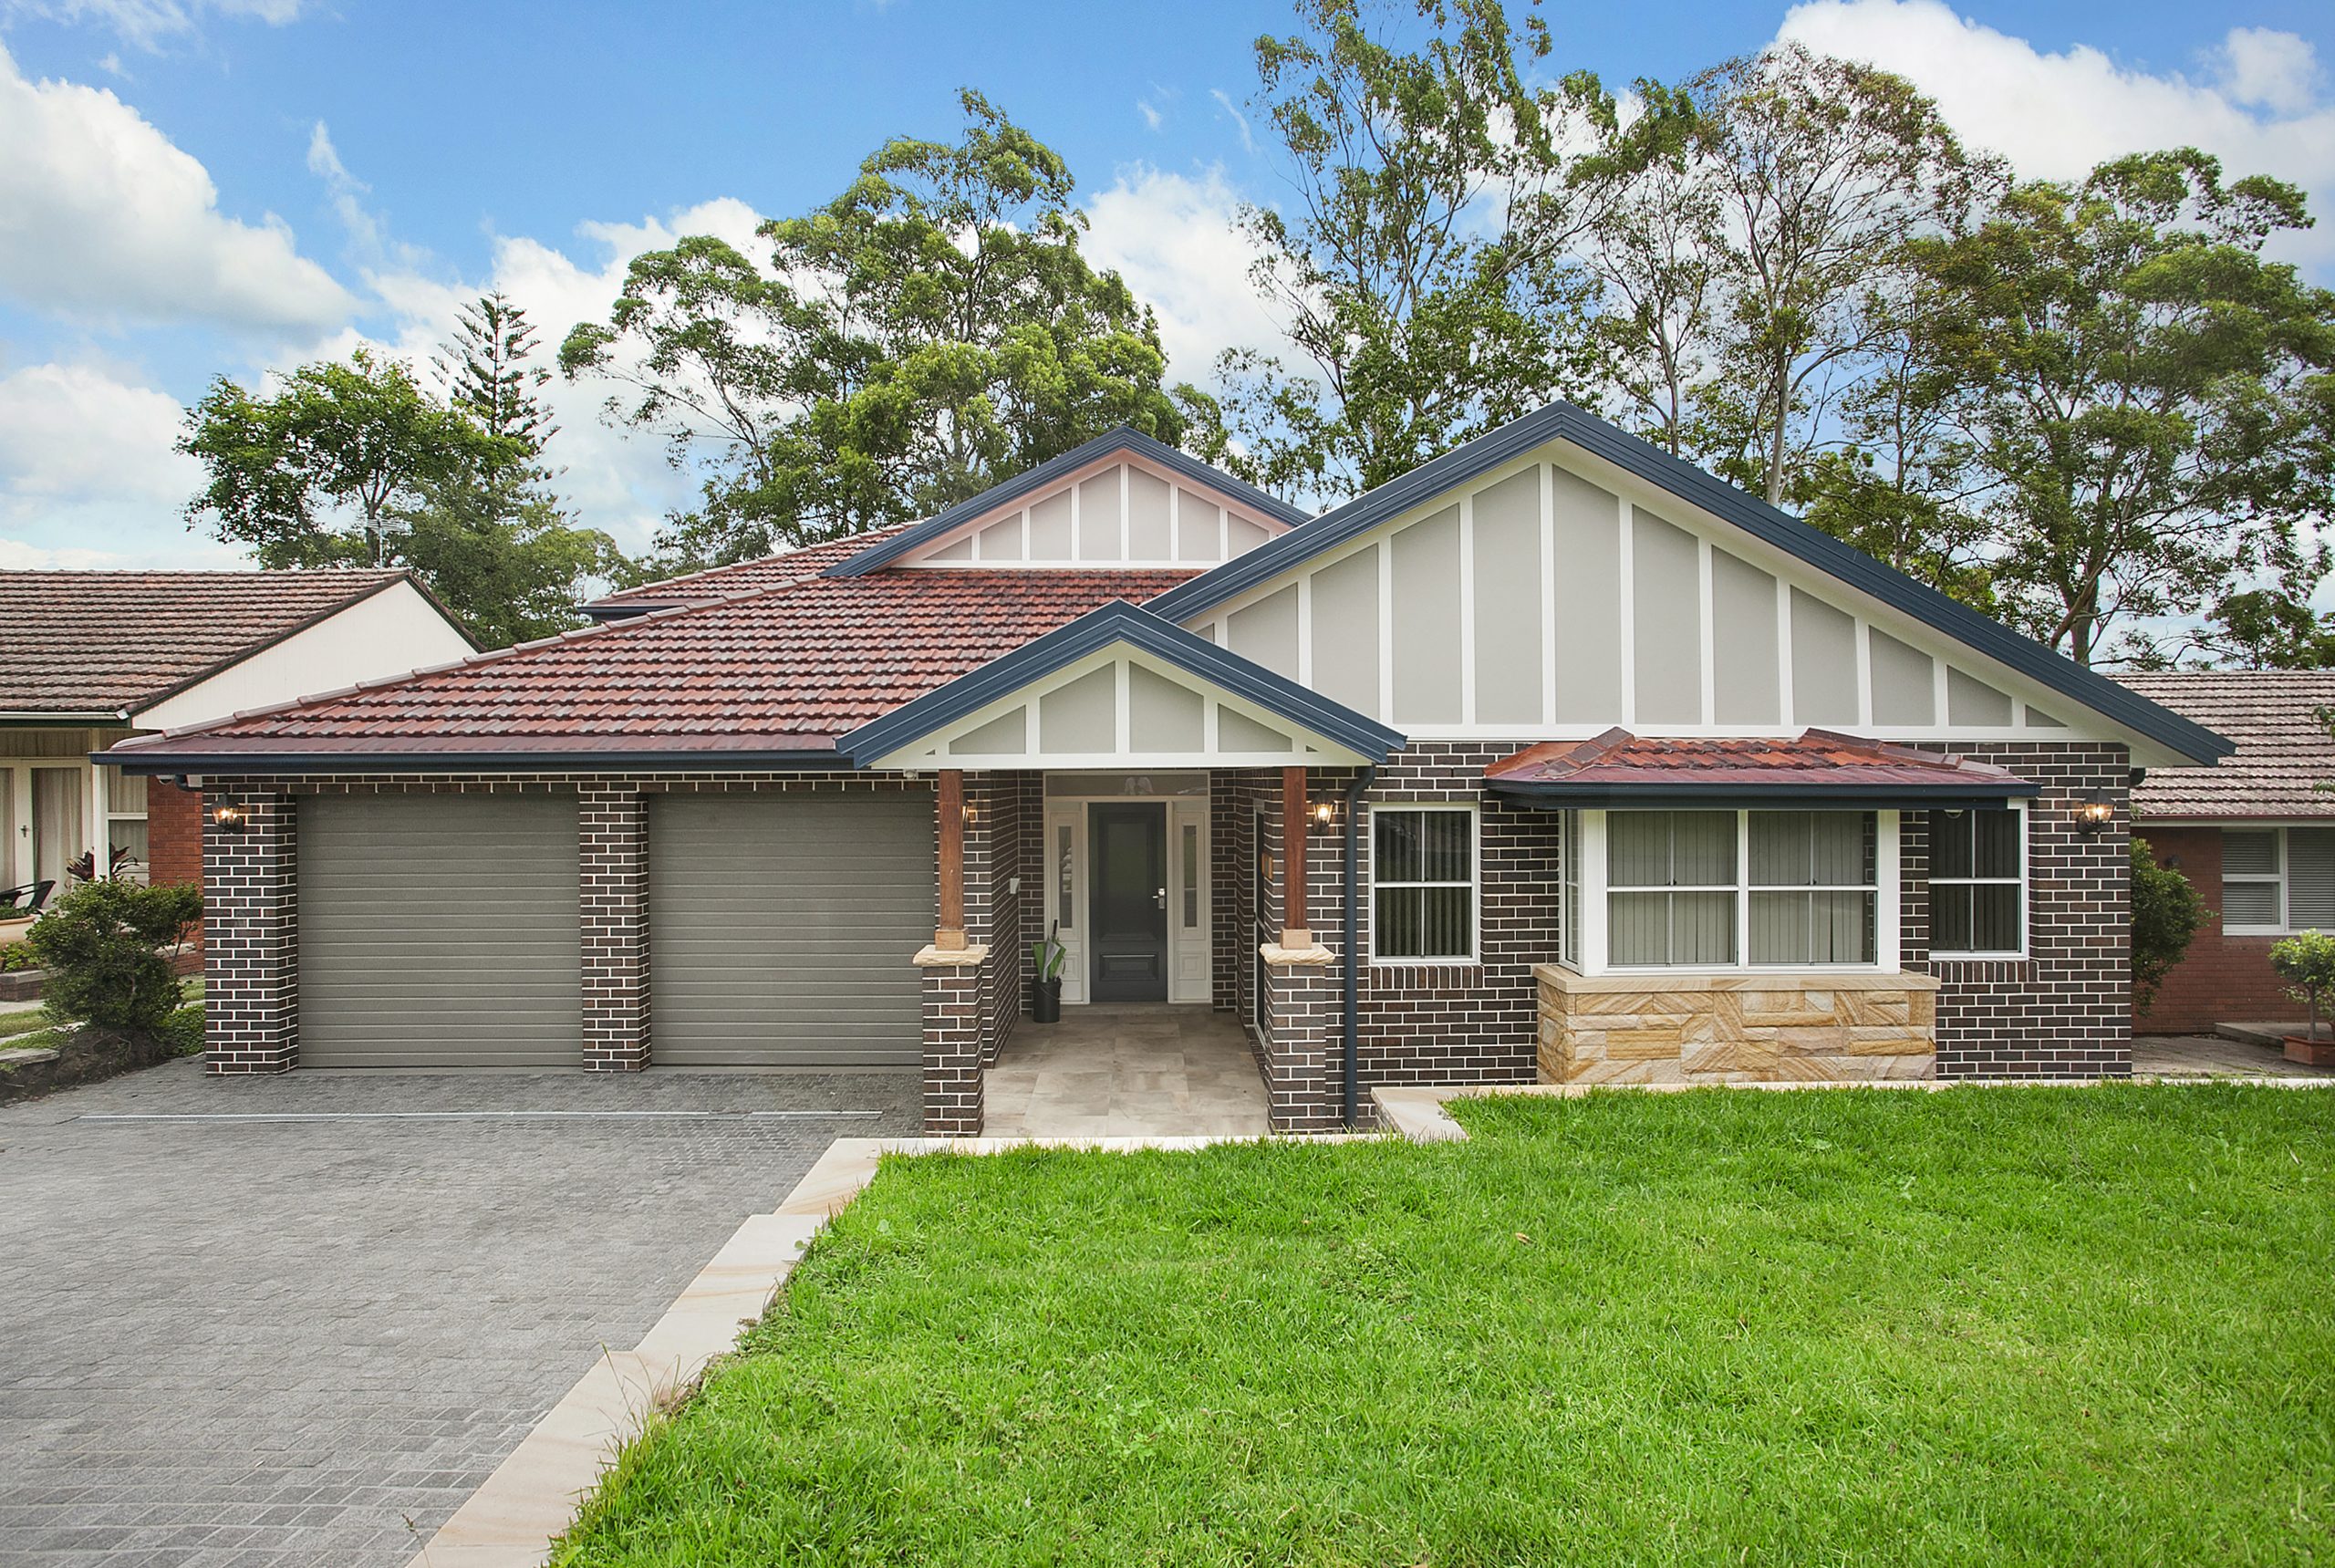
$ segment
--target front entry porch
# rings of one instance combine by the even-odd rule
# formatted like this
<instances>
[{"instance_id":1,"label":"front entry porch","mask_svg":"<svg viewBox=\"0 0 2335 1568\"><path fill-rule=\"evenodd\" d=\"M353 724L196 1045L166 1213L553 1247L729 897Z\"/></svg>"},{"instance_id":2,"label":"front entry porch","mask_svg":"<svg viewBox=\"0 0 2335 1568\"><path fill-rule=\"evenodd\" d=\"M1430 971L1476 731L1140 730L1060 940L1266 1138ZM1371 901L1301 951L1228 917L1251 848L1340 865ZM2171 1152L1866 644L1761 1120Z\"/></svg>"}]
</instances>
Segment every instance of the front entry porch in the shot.
<instances>
[{"instance_id":1,"label":"front entry porch","mask_svg":"<svg viewBox=\"0 0 2335 1568\"><path fill-rule=\"evenodd\" d=\"M1234 1017L1202 1007L1096 1004L1065 1009L1062 1022L1049 1026L1023 1023L986 1073L986 1135L1048 1138L1191 1136L1261 1137L1271 1130L1267 1093L1248 1041Z\"/></svg>"}]
</instances>

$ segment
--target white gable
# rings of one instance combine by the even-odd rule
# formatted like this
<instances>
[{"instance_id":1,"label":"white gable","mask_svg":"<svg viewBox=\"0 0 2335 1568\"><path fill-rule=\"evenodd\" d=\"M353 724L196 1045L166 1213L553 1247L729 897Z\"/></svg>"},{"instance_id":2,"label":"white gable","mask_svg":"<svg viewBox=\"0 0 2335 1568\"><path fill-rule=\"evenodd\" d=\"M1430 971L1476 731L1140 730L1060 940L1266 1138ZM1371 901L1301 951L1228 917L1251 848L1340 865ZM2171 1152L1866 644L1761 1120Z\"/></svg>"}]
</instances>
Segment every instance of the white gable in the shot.
<instances>
[{"instance_id":1,"label":"white gable","mask_svg":"<svg viewBox=\"0 0 2335 1568\"><path fill-rule=\"evenodd\" d=\"M1076 567L1080 568L1206 566L1225 562L1285 531L1288 525L1230 496L1122 451L1103 459L1056 484L977 516L893 564L906 566Z\"/></svg>"},{"instance_id":2,"label":"white gable","mask_svg":"<svg viewBox=\"0 0 2335 1568\"><path fill-rule=\"evenodd\" d=\"M1641 733L1781 735L1817 726L1898 740L2128 738L2058 695L1834 577L1564 441L1552 441L1204 612L1188 628L1414 738L1579 739L1618 724Z\"/></svg>"}]
</instances>

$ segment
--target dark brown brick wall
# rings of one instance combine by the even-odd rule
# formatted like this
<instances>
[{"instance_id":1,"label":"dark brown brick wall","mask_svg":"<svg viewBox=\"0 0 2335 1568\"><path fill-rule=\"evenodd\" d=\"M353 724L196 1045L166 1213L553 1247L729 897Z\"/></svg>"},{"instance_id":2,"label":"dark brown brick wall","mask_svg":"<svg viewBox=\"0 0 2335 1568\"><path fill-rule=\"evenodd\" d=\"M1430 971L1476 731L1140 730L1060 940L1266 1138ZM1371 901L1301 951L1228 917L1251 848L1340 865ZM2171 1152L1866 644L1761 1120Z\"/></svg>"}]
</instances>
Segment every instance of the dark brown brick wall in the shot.
<instances>
[{"instance_id":1,"label":"dark brown brick wall","mask_svg":"<svg viewBox=\"0 0 2335 1568\"><path fill-rule=\"evenodd\" d=\"M2225 935L2220 923L2222 862L2221 829L2209 826L2174 826L2143 823L2136 828L2161 864L2173 866L2189 879L2215 917L2197 931L2185 958L2164 978L2148 1012L2135 1013L2135 1030L2149 1033L2210 1033L2216 1023L2226 1022L2300 1022L2305 1008L2288 995L2284 984L2270 968L2268 953L2278 936Z\"/></svg>"}]
</instances>

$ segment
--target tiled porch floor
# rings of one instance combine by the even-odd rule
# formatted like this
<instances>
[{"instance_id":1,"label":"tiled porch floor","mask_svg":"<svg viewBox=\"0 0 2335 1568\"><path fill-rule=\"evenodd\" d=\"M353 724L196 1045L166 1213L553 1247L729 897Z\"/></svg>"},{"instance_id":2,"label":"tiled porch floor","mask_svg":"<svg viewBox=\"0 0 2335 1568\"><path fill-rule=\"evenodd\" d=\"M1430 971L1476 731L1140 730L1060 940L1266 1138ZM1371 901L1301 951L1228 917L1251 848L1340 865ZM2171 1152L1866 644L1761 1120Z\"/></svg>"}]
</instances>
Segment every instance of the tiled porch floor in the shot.
<instances>
[{"instance_id":1,"label":"tiled porch floor","mask_svg":"<svg viewBox=\"0 0 2335 1568\"><path fill-rule=\"evenodd\" d=\"M984 1133L991 1137L1262 1136L1270 1130L1266 1091L1243 1033L1233 1016L1199 1006L1095 1006L1064 1007L1062 1023L1043 1026L1023 1018L986 1077Z\"/></svg>"}]
</instances>

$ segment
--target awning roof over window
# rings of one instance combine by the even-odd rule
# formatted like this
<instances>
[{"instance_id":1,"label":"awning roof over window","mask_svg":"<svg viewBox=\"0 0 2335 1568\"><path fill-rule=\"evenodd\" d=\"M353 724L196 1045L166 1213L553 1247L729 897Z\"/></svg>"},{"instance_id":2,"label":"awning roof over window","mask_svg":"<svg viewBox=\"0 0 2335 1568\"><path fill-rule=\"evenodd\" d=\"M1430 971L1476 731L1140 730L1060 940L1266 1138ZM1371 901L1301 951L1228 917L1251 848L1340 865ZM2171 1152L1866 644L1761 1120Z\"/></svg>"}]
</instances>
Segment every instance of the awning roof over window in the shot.
<instances>
[{"instance_id":1,"label":"awning roof over window","mask_svg":"<svg viewBox=\"0 0 2335 1568\"><path fill-rule=\"evenodd\" d=\"M1999 766L1920 749L1812 729L1792 739L1646 738L1616 727L1588 740L1538 743L1486 767L1485 788L1526 805L1562 807L1697 806L1826 809L1985 805L2038 794L2039 787Z\"/></svg>"}]
</instances>

